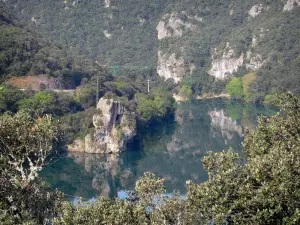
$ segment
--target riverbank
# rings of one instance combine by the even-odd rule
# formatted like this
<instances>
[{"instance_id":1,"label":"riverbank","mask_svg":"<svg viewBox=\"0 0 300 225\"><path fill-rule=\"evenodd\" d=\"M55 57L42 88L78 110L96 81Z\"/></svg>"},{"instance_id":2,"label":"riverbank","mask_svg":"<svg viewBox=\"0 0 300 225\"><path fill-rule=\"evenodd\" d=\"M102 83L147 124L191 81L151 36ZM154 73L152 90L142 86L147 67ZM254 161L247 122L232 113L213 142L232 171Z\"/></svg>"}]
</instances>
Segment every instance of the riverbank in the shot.
<instances>
[{"instance_id":1,"label":"riverbank","mask_svg":"<svg viewBox=\"0 0 300 225\"><path fill-rule=\"evenodd\" d=\"M230 99L231 97L230 95L225 93L222 93L218 95L206 95L198 96L194 99L199 100L210 99L221 98L225 98ZM174 98L176 102L185 102L190 100L190 99L180 96L176 94L173 94L173 98Z\"/></svg>"}]
</instances>

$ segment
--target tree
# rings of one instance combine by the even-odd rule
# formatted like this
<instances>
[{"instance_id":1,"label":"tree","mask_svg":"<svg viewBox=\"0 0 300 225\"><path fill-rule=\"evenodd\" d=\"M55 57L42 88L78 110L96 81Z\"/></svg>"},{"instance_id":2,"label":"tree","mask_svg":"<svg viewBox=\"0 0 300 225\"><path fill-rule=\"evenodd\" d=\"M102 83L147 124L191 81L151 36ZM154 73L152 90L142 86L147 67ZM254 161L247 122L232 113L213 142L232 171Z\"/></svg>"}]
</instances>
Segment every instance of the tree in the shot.
<instances>
[{"instance_id":1,"label":"tree","mask_svg":"<svg viewBox=\"0 0 300 225\"><path fill-rule=\"evenodd\" d=\"M243 79L234 77L226 86L226 90L232 97L237 98L243 98L243 89L242 80Z\"/></svg>"},{"instance_id":2,"label":"tree","mask_svg":"<svg viewBox=\"0 0 300 225\"><path fill-rule=\"evenodd\" d=\"M231 150L220 153L214 153L210 152L208 156L204 157L203 164L209 175L208 181L198 185L191 182L188 187L187 202L195 217L200 216L200 219L205 222L213 221L217 224L231 223L234 224L299 224L300 220L299 202L300 196L299 190L300 180L300 99L289 95L279 97L277 102L281 109L280 113L271 117L260 117L256 131L248 135L243 144L246 160Z\"/></svg>"},{"instance_id":3,"label":"tree","mask_svg":"<svg viewBox=\"0 0 300 225\"><path fill-rule=\"evenodd\" d=\"M150 173L146 173L136 184L135 191L129 192L126 200L99 198L93 205L80 202L76 205L64 202L62 207L59 197L59 193L50 192L36 180L37 172L44 164L46 157L51 150L51 141L56 135L56 129L49 116L34 121L28 114L19 113L12 117L6 115L0 119L0 147L1 151L0 164L0 212L0 222L7 224L23 223L40 224L51 218L53 223L58 224L259 224L300 224L300 201L300 99L289 95L284 95L277 99L277 103L281 108L281 112L271 117L259 117L258 126L255 132L248 134L243 144L245 155L245 159L230 149L220 153L209 153L202 161L209 176L207 181L197 185L191 181L187 181L187 190L186 199L177 193L166 195L163 180Z\"/></svg>"},{"instance_id":4,"label":"tree","mask_svg":"<svg viewBox=\"0 0 300 225\"><path fill-rule=\"evenodd\" d=\"M247 74L242 78L242 82L243 88L245 101L250 102L256 100L255 97L256 97L252 90L251 89L251 85L254 81L255 82L256 77L256 73L254 72L252 72Z\"/></svg>"},{"instance_id":5,"label":"tree","mask_svg":"<svg viewBox=\"0 0 300 225\"><path fill-rule=\"evenodd\" d=\"M171 93L166 90L161 88L158 88L153 90L153 95L149 96L146 95L141 93L137 94L136 95L135 99L137 103L137 112L145 119L149 121L159 117L165 117L171 112L174 110L174 101L172 97Z\"/></svg>"},{"instance_id":6,"label":"tree","mask_svg":"<svg viewBox=\"0 0 300 225\"><path fill-rule=\"evenodd\" d=\"M49 115L36 120L31 118L29 114L22 112L18 112L15 116L3 115L0 119L0 180L1 184L0 189L0 210L1 214L0 219L0 224L41 224L55 215L56 211L59 207L61 196L60 192L49 190L38 178L38 173L47 163L48 157L52 151L52 146L58 135L58 129Z\"/></svg>"},{"instance_id":7,"label":"tree","mask_svg":"<svg viewBox=\"0 0 300 225\"><path fill-rule=\"evenodd\" d=\"M163 184L163 179L156 177L154 174L146 172L142 178L136 183L135 191L128 193L128 198L125 200L100 198L93 204L85 204L81 202L76 205L69 203L65 203L60 217L55 218L55 224L109 224L122 225L126 224L130 225L149 224L183 224L184 220L183 216L184 212L184 207L182 203L183 201L176 192L171 198L165 195L165 188Z\"/></svg>"},{"instance_id":8,"label":"tree","mask_svg":"<svg viewBox=\"0 0 300 225\"><path fill-rule=\"evenodd\" d=\"M25 93L13 87L4 85L1 85L0 88L0 112L10 111L11 112L15 113L17 110L17 102L21 99L27 97Z\"/></svg>"},{"instance_id":9,"label":"tree","mask_svg":"<svg viewBox=\"0 0 300 225\"><path fill-rule=\"evenodd\" d=\"M179 95L185 98L190 99L192 98L192 90L191 86L185 85L183 85L180 90L179 93Z\"/></svg>"},{"instance_id":10,"label":"tree","mask_svg":"<svg viewBox=\"0 0 300 225\"><path fill-rule=\"evenodd\" d=\"M22 99L19 103L19 109L21 109L26 110L35 114L35 116L42 116L45 112L46 110L52 102L53 100L53 95L50 93L39 91L34 94L33 98Z\"/></svg>"}]
</instances>

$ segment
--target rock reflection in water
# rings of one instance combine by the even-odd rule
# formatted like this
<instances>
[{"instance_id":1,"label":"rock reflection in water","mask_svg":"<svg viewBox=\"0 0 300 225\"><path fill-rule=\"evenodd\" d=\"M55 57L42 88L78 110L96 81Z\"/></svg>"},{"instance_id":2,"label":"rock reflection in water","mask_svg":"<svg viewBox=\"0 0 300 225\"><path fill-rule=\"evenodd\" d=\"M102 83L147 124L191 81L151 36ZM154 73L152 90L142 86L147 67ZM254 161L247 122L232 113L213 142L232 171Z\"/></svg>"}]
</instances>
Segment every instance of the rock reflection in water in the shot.
<instances>
[{"instance_id":1,"label":"rock reflection in water","mask_svg":"<svg viewBox=\"0 0 300 225\"><path fill-rule=\"evenodd\" d=\"M265 108L233 101L223 100L210 100L208 101L200 101L188 103L181 103L175 113L175 120L169 120L159 124L152 124L151 126L140 128L138 138L127 149L129 150L117 155L108 155L81 153L69 153L68 156L63 158L47 168L42 172L42 176L53 188L57 188L70 195L75 196L80 196L90 199L99 195L111 197L117 196L121 191L133 189L136 181L147 171L152 172L165 179L166 188L168 192L178 190L185 193L185 180L193 180L197 183L204 182L207 178L207 174L202 167L201 158L206 155L207 151L219 152L228 149L232 147L234 151L241 153L241 143L243 139L243 123L249 127L254 127L256 116L265 112Z\"/></svg>"},{"instance_id":2,"label":"rock reflection in water","mask_svg":"<svg viewBox=\"0 0 300 225\"><path fill-rule=\"evenodd\" d=\"M126 188L134 185L134 179L132 179L132 173L130 169L123 169L123 160L117 155L112 154L106 155L99 154L77 153L68 153L68 157L72 158L77 164L82 165L87 173L89 173L92 178L92 186L96 191L99 195L107 197L113 197L117 196L118 189Z\"/></svg>"},{"instance_id":3,"label":"rock reflection in water","mask_svg":"<svg viewBox=\"0 0 300 225\"><path fill-rule=\"evenodd\" d=\"M211 118L211 122L212 128L215 128L221 131L222 136L228 140L231 140L233 137L234 133L237 133L241 138L243 135L243 130L242 126L237 124L237 121L236 121L229 117L225 115L224 110L220 110L220 111L213 110L208 113L209 114Z\"/></svg>"}]
</instances>

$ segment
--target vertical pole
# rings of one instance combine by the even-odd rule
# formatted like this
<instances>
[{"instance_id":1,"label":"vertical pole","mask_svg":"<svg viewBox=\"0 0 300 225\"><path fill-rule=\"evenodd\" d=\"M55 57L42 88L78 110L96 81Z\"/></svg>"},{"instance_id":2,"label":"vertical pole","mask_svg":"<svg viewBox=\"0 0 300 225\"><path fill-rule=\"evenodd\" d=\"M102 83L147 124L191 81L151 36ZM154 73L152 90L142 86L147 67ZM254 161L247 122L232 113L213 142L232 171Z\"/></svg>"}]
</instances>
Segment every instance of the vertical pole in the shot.
<instances>
[{"instance_id":1,"label":"vertical pole","mask_svg":"<svg viewBox=\"0 0 300 225\"><path fill-rule=\"evenodd\" d=\"M97 109L97 105L99 101L99 75L97 72L97 87L96 100L96 107Z\"/></svg>"},{"instance_id":2,"label":"vertical pole","mask_svg":"<svg viewBox=\"0 0 300 225\"><path fill-rule=\"evenodd\" d=\"M113 68L113 76L116 77L117 76L117 72L118 66L114 65Z\"/></svg>"},{"instance_id":3,"label":"vertical pole","mask_svg":"<svg viewBox=\"0 0 300 225\"><path fill-rule=\"evenodd\" d=\"M148 94L150 91L150 80L148 78Z\"/></svg>"}]
</instances>

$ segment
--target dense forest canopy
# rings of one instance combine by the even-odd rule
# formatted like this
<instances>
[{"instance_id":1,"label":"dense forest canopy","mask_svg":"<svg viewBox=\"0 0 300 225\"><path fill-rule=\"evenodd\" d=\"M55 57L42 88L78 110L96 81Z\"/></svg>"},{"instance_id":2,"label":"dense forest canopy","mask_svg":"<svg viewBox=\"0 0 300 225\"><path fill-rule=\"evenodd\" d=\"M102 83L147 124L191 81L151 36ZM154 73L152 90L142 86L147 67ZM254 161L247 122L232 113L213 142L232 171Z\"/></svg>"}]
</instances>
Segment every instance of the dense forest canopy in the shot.
<instances>
[{"instance_id":1,"label":"dense forest canopy","mask_svg":"<svg viewBox=\"0 0 300 225\"><path fill-rule=\"evenodd\" d=\"M295 96L300 90L300 0L189 0L185 1L107 0L2 0L0 4L0 215L0 223L7 224L207 224L299 224L300 218L299 204L300 120L300 108L299 97ZM125 200L100 198L93 204L80 203L75 205L64 201L62 192L51 190L39 177L39 172L49 161L59 146L64 146L95 131L91 118L98 112L95 106L99 97L116 100L128 111L136 112L140 125L150 126L172 116L176 107L173 94L189 99L201 95L218 94L225 91L233 97L251 102L262 101L280 106L281 112L271 117L260 117L256 131L248 133L243 144L244 156L238 155L230 149L221 153L211 153L201 160L208 173L208 180L199 185L187 180L187 193L184 199L178 192L166 196L163 180L148 172L136 184L135 190L129 192ZM240 119L243 112L228 104L227 113L234 119ZM151 88L148 94L147 80L151 81ZM277 92L290 92L278 97Z\"/></svg>"},{"instance_id":2,"label":"dense forest canopy","mask_svg":"<svg viewBox=\"0 0 300 225\"><path fill-rule=\"evenodd\" d=\"M236 56L249 54L260 59L262 64L256 71L256 78L251 84L252 96L248 99L252 101L263 98L267 94L289 90L295 93L299 92L299 63L300 9L297 2L288 0L284 1L255 0L247 1L218 0L214 1L203 0L199 1L192 0L184 1L144 1L139 0L113 1L98 1L94 0L82 1L77 0L71 1L40 1L32 0L28 1L13 0L5 2L18 17L27 22L30 26L61 45L72 56L84 55L92 59L98 59L102 65L138 65L156 68L158 59L158 50L168 54L176 53L176 57L183 56L186 65L192 64L195 66L189 84L196 95L205 92L220 92L224 89L224 85L219 85L206 73L211 69L212 57L218 57L214 51L222 52L228 42L233 50ZM172 13L181 20L181 28L183 35L169 37L158 40L157 35L157 27L160 21L166 20ZM243 76L252 69L247 68L247 59L234 76ZM60 62L61 70L68 64ZM194 29L186 28L187 24ZM170 32L177 32L171 28Z\"/></svg>"},{"instance_id":3,"label":"dense forest canopy","mask_svg":"<svg viewBox=\"0 0 300 225\"><path fill-rule=\"evenodd\" d=\"M2 183L0 187L0 222L4 224L41 224L51 222L57 224L183 224L206 224L210 223L221 224L298 224L300 220L299 207L299 175L300 105L299 98L291 95L278 96L276 103L281 109L280 113L270 117L263 116L259 120L256 130L248 134L243 145L244 155L242 156L230 149L219 153L210 153L202 159L203 164L208 173L208 180L200 184L196 184L191 181L186 181L187 193L184 199L177 191L170 195L165 194L164 180L150 173L145 173L143 177L136 183L135 190L129 191L126 199L114 199L100 198L91 204L80 202L75 205L62 199L62 194L58 191L51 191L38 177L38 171L49 162L45 159L50 156L53 144L57 142L60 131L57 123L49 116L34 119L27 113L19 112L13 116L7 115L0 117L0 144L1 154L0 179Z\"/></svg>"}]
</instances>

